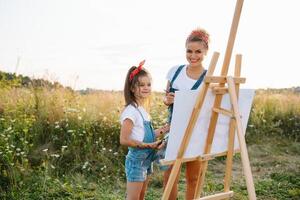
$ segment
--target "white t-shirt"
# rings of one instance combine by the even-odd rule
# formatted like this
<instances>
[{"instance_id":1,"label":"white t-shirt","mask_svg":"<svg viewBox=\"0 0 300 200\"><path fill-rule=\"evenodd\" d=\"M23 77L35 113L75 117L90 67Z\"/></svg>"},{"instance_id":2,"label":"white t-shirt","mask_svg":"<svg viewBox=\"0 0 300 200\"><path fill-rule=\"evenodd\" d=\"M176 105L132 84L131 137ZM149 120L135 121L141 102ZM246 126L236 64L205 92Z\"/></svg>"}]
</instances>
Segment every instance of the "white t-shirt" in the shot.
<instances>
[{"instance_id":1,"label":"white t-shirt","mask_svg":"<svg viewBox=\"0 0 300 200\"><path fill-rule=\"evenodd\" d=\"M142 114L144 118L146 121L150 121L150 119L149 115L146 110L142 107L140 106L137 108L131 105L128 105L123 111L121 115L120 120L121 124L123 124L123 122L125 119L129 119L132 121L134 126L133 125L132 134L131 132L130 138L142 142L144 138L145 133L144 130L143 119L141 115ZM139 111L137 110L138 108L139 110ZM140 113L141 111L141 114Z\"/></svg>"},{"instance_id":2,"label":"white t-shirt","mask_svg":"<svg viewBox=\"0 0 300 200\"><path fill-rule=\"evenodd\" d=\"M191 90L192 86L193 87L197 80L191 78L187 76L187 71L186 73L187 67L187 65L184 65L184 66L173 83L172 87L176 89L183 90ZM168 81L172 82L171 81L174 75L177 70L181 65L177 65L173 67L168 71L168 72L166 77ZM198 89L200 88L199 86Z\"/></svg>"}]
</instances>

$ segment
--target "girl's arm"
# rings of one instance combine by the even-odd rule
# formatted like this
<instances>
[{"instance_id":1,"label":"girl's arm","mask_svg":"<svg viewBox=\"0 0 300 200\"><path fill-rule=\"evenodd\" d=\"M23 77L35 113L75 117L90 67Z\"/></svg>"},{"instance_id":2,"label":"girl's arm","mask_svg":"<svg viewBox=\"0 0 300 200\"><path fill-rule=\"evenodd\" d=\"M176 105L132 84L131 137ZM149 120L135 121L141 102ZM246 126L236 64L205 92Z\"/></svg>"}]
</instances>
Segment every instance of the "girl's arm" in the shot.
<instances>
[{"instance_id":1,"label":"girl's arm","mask_svg":"<svg viewBox=\"0 0 300 200\"><path fill-rule=\"evenodd\" d=\"M121 127L120 140L120 144L126 146L130 147L143 148L156 148L158 144L158 142L150 143L145 143L135 140L131 139L130 136L130 135L132 131L133 126L133 122L129 119L125 119Z\"/></svg>"}]
</instances>

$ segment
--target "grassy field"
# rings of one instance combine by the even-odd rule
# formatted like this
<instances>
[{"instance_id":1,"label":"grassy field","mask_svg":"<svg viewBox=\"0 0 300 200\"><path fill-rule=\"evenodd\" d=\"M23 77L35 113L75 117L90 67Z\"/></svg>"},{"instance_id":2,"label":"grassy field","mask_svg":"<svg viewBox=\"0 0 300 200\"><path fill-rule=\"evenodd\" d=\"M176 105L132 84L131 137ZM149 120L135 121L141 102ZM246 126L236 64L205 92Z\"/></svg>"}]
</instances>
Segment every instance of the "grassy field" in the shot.
<instances>
[{"instance_id":1,"label":"grassy field","mask_svg":"<svg viewBox=\"0 0 300 200\"><path fill-rule=\"evenodd\" d=\"M118 119L124 104L122 94L114 91L90 92L84 94L60 87L56 88L40 87L5 87L1 85L0 90L0 199L124 199L125 193L124 157L127 150L118 143L120 125ZM300 94L288 91L257 90L247 129L246 138L258 199L300 199ZM205 194L209 194L222 190L225 162L225 158L218 158L209 162L209 170L206 177ZM240 156L236 154L234 161L232 189L235 193L234 199L247 199L247 192L240 162ZM151 114L154 126L158 127L166 122L167 109L162 103L162 94L154 93L152 101ZM162 174L156 167L150 183L146 199L160 199L162 192ZM185 181L183 171L179 183L179 199L184 199Z\"/></svg>"}]
</instances>

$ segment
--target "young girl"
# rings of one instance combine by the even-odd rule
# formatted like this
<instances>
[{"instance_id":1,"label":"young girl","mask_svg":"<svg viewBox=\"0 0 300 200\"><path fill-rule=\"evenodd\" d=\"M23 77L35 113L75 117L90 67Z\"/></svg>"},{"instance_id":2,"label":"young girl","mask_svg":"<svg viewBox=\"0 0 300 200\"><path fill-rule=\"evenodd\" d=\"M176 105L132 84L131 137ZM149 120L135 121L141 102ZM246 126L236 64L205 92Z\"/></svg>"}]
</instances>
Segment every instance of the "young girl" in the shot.
<instances>
[{"instance_id":1,"label":"young girl","mask_svg":"<svg viewBox=\"0 0 300 200\"><path fill-rule=\"evenodd\" d=\"M147 112L146 105L149 100L151 92L151 78L149 73L142 67L145 61L142 61L138 67L131 67L128 72L125 81L124 94L126 106L122 113L120 118L122 126L121 125L120 143L123 145L128 146L129 151L126 157L125 165L125 169L127 181L127 200L140 200L144 199L145 193L149 179L148 180L148 175L152 173L153 169L152 170L153 161L155 158L155 149L159 149L163 147L160 141L156 141L156 138L168 131L168 125L154 131L151 125L149 115Z\"/></svg>"},{"instance_id":2,"label":"young girl","mask_svg":"<svg viewBox=\"0 0 300 200\"><path fill-rule=\"evenodd\" d=\"M203 66L202 62L204 58L207 53L209 45L209 34L203 29L198 28L192 31L186 40L185 47L186 45L186 57L188 64L184 65L176 66L170 69L167 75L167 79L168 79L164 104L169 107L169 122L171 122L171 118L173 110L174 95L176 90L194 90L198 89L204 78L206 73L206 71ZM200 161L194 161L192 162L186 162L186 181L187 185L186 194L186 199L188 200L193 199L194 194L198 176L198 172L200 168ZM174 185L171 192L169 199L177 199L177 184L179 177L178 176ZM172 169L170 166L164 173L164 187L167 182Z\"/></svg>"}]
</instances>

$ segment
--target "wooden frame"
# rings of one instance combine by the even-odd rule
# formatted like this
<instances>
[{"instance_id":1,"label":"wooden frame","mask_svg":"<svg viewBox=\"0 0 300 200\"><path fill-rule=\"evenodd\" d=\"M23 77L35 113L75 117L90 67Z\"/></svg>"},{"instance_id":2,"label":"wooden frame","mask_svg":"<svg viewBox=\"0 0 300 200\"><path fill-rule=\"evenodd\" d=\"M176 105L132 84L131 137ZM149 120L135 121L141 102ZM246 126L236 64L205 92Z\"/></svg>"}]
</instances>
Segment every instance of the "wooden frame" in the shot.
<instances>
[{"instance_id":1,"label":"wooden frame","mask_svg":"<svg viewBox=\"0 0 300 200\"><path fill-rule=\"evenodd\" d=\"M235 152L234 149L234 142L235 130L237 130L238 139L239 141L243 168L245 176L248 194L250 200L255 200L256 196L254 186L247 149L244 136L238 104L239 85L245 82L245 78L240 78L242 56L238 55L236 56L234 77L227 75L239 21L243 3L243 0L237 0L235 11L228 41L222 68L221 76L213 76L219 55L219 52L214 52L210 65L208 69L204 83L200 91L195 104L187 127L178 152L176 160L174 161L171 173L163 194L162 199L167 200L168 199L173 185L183 162L188 162L198 160L201 162L197 183L195 190L194 199L206 200L211 199L215 200L220 199L227 199L233 196L233 191L230 191L230 187L233 156ZM215 95L215 99L207 136L203 156L190 159L184 159L183 157L190 140L195 124L201 109L209 87L212 87ZM208 165L208 161L220 155L227 155L224 183L224 192L201 198L200 197L203 187L206 173ZM216 126L219 114L223 114L230 117L228 148L227 152L217 155L210 154ZM230 110L226 110L220 107L223 95L229 93L232 109Z\"/></svg>"}]
</instances>

